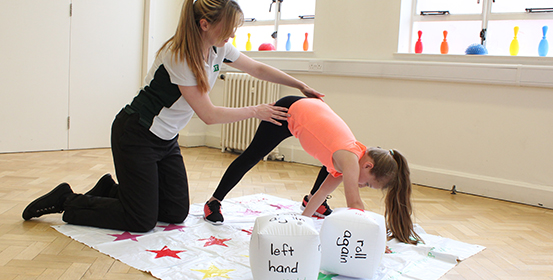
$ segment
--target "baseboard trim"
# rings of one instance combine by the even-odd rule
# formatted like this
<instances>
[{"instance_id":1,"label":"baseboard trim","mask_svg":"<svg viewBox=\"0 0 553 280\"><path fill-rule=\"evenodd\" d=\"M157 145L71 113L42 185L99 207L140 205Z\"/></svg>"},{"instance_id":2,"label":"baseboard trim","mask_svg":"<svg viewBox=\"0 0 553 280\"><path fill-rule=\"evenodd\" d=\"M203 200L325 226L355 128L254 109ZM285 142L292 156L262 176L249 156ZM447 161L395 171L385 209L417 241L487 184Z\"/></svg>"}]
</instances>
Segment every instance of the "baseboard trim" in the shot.
<instances>
[{"instance_id":1,"label":"baseboard trim","mask_svg":"<svg viewBox=\"0 0 553 280\"><path fill-rule=\"evenodd\" d=\"M423 166L414 164L410 164L412 183L416 184L440 189L449 190L455 185L457 192L519 203L546 208L553 209L553 186L549 186L539 185L493 177L479 175ZM279 153L284 156L284 161L318 166L322 165L315 159L298 146L285 146L281 145L279 148ZM220 135L189 134L179 139L179 144L184 147L206 146L214 148L221 148Z\"/></svg>"},{"instance_id":2,"label":"baseboard trim","mask_svg":"<svg viewBox=\"0 0 553 280\"><path fill-rule=\"evenodd\" d=\"M553 209L553 187L533 184L499 178L478 175L441 169L433 168L411 164L410 166L412 183L441 189L450 190L455 186L457 192L514 202L535 206Z\"/></svg>"},{"instance_id":3,"label":"baseboard trim","mask_svg":"<svg viewBox=\"0 0 553 280\"><path fill-rule=\"evenodd\" d=\"M202 133L193 134L193 133L187 134L189 133L185 134L181 134L178 141L180 146L186 147L190 147L205 146L206 144L206 135Z\"/></svg>"},{"instance_id":4,"label":"baseboard trim","mask_svg":"<svg viewBox=\"0 0 553 280\"><path fill-rule=\"evenodd\" d=\"M279 153L284 156L284 161L304 164L317 166L321 166L321 163L303 150L303 148L294 146L279 146Z\"/></svg>"}]
</instances>

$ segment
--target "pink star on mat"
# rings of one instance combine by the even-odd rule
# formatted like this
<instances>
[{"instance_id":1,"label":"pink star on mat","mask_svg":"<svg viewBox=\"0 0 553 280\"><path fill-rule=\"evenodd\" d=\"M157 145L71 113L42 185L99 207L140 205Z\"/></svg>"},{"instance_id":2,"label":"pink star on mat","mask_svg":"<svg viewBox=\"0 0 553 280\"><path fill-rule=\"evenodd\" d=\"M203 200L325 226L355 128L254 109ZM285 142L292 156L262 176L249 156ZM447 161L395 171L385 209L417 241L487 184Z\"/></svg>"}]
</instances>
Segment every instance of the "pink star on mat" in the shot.
<instances>
[{"instance_id":1,"label":"pink star on mat","mask_svg":"<svg viewBox=\"0 0 553 280\"><path fill-rule=\"evenodd\" d=\"M270 206L272 206L276 208L278 209L276 210L278 210L285 208L291 210L292 205L284 206L286 205L278 204L270 204Z\"/></svg>"},{"instance_id":2,"label":"pink star on mat","mask_svg":"<svg viewBox=\"0 0 553 280\"><path fill-rule=\"evenodd\" d=\"M206 244L205 242L204 247L215 245L219 245L227 247L229 247L223 243L232 239L219 239L213 236L209 237L211 238L201 239L197 240L200 241L206 241Z\"/></svg>"},{"instance_id":3,"label":"pink star on mat","mask_svg":"<svg viewBox=\"0 0 553 280\"><path fill-rule=\"evenodd\" d=\"M130 233L127 231L123 232L125 233L119 234L108 234L117 238L116 239L112 241L115 241L113 242L123 240L130 239L134 241L138 242L137 237L142 236L143 235L134 235Z\"/></svg>"},{"instance_id":4,"label":"pink star on mat","mask_svg":"<svg viewBox=\"0 0 553 280\"><path fill-rule=\"evenodd\" d=\"M260 214L262 212L260 211L256 211L249 209L248 209L244 212L243 213L244 215L248 215L255 216Z\"/></svg>"},{"instance_id":5,"label":"pink star on mat","mask_svg":"<svg viewBox=\"0 0 553 280\"><path fill-rule=\"evenodd\" d=\"M185 250L172 250L170 249L166 246L165 246L160 250L146 250L146 251L155 253L157 254L155 258L167 257L171 257L179 259L181 258L176 254L183 252L185 252Z\"/></svg>"},{"instance_id":6,"label":"pink star on mat","mask_svg":"<svg viewBox=\"0 0 553 280\"><path fill-rule=\"evenodd\" d=\"M247 204L263 201L267 200L267 198L261 198L259 199L250 200L242 201L238 201L239 204Z\"/></svg>"},{"instance_id":7,"label":"pink star on mat","mask_svg":"<svg viewBox=\"0 0 553 280\"><path fill-rule=\"evenodd\" d=\"M184 227L186 226L179 226L174 224L170 224L166 226L157 226L160 227L165 228L164 231L178 230L182 232Z\"/></svg>"}]
</instances>

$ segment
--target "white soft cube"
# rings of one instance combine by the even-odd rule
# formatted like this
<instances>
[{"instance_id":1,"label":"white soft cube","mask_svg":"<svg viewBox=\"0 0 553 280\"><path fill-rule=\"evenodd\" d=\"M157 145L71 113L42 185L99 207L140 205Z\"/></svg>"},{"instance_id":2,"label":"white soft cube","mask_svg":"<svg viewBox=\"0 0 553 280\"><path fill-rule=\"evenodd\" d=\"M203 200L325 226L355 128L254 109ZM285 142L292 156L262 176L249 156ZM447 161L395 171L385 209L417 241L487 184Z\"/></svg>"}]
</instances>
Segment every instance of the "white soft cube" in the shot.
<instances>
[{"instance_id":1,"label":"white soft cube","mask_svg":"<svg viewBox=\"0 0 553 280\"><path fill-rule=\"evenodd\" d=\"M273 215L263 216L256 219L250 242L250 264L254 280L310 279L317 279L319 270L321 254L319 234L314 225L313 221L309 218L299 215L292 214L282 215L275 214Z\"/></svg>"},{"instance_id":2,"label":"white soft cube","mask_svg":"<svg viewBox=\"0 0 553 280\"><path fill-rule=\"evenodd\" d=\"M372 212L349 208L336 209L330 216L326 217L320 230L321 248L322 259L321 260L321 269L330 272L350 277L367 278L372 278L379 266L382 258L385 252L386 244L386 231L385 220L383 216Z\"/></svg>"}]
</instances>

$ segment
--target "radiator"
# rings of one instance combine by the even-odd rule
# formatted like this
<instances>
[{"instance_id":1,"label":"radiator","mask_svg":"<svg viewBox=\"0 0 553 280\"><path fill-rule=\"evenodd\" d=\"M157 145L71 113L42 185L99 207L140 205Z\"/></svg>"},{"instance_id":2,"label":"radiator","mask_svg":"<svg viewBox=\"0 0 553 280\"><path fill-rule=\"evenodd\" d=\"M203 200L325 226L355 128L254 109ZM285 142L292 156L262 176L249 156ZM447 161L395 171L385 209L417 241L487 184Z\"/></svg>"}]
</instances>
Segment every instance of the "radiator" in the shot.
<instances>
[{"instance_id":1,"label":"radiator","mask_svg":"<svg viewBox=\"0 0 553 280\"><path fill-rule=\"evenodd\" d=\"M279 99L280 85L255 78L248 74L240 73L227 73L224 77L224 107L242 107L274 102ZM251 118L246 120L222 125L221 144L223 152L227 150L238 152L244 151L248 146L252 140L259 124L260 120L255 118ZM278 147L271 152L269 156L273 157L278 155Z\"/></svg>"}]
</instances>

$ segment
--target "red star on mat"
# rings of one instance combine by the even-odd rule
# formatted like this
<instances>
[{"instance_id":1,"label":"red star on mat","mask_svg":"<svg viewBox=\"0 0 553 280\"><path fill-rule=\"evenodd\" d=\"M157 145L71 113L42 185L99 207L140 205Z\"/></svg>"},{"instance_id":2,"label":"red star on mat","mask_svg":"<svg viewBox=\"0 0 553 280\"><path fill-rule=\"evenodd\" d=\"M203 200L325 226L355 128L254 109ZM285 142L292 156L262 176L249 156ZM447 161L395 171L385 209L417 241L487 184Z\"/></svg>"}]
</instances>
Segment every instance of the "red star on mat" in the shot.
<instances>
[{"instance_id":1,"label":"red star on mat","mask_svg":"<svg viewBox=\"0 0 553 280\"><path fill-rule=\"evenodd\" d=\"M160 227L164 228L164 231L178 230L182 232L183 231L182 229L186 227L184 226L179 226L174 224L170 224L166 226L157 226Z\"/></svg>"},{"instance_id":2,"label":"red star on mat","mask_svg":"<svg viewBox=\"0 0 553 280\"><path fill-rule=\"evenodd\" d=\"M206 241L206 244L205 242L204 247L215 245L219 245L227 247L229 247L223 243L232 239L219 239L213 236L209 237L211 238L201 239L197 240L200 241Z\"/></svg>"},{"instance_id":3,"label":"red star on mat","mask_svg":"<svg viewBox=\"0 0 553 280\"><path fill-rule=\"evenodd\" d=\"M118 241L123 240L130 239L134 241L138 242L137 237L141 236L143 235L134 235L130 233L127 231L123 232L125 233L119 234L108 234L115 237L116 237L116 239L112 241Z\"/></svg>"},{"instance_id":4,"label":"red star on mat","mask_svg":"<svg viewBox=\"0 0 553 280\"><path fill-rule=\"evenodd\" d=\"M183 252L185 252L185 250L172 250L170 249L166 246L165 246L160 250L146 250L146 251L155 253L157 254L155 258L167 257L171 257L179 259L181 258L176 254Z\"/></svg>"},{"instance_id":5,"label":"red star on mat","mask_svg":"<svg viewBox=\"0 0 553 280\"><path fill-rule=\"evenodd\" d=\"M253 231L253 227L249 229L243 229L240 231L247 233L248 235L252 235Z\"/></svg>"},{"instance_id":6,"label":"red star on mat","mask_svg":"<svg viewBox=\"0 0 553 280\"><path fill-rule=\"evenodd\" d=\"M276 210L279 210L285 208L291 210L292 205L284 206L286 205L278 204L271 204L269 205L278 209Z\"/></svg>"}]
</instances>

